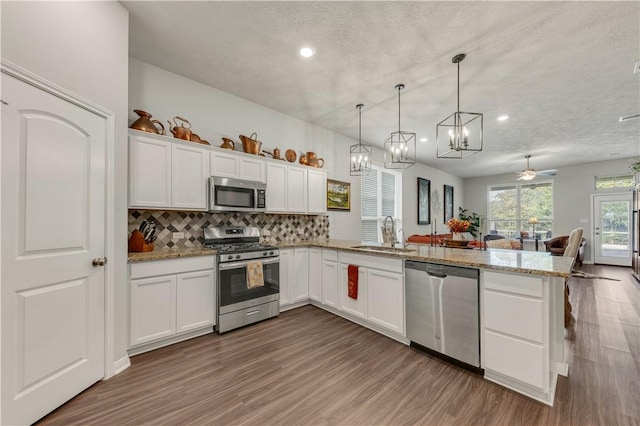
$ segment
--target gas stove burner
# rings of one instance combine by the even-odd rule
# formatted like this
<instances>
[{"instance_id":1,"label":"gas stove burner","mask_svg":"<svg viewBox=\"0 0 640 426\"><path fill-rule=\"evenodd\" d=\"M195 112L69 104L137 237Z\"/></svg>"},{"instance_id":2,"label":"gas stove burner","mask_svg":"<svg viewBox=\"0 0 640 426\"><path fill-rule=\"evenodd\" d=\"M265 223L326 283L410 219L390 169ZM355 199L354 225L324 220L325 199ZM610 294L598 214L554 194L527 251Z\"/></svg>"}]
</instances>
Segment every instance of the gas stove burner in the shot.
<instances>
[{"instance_id":1,"label":"gas stove burner","mask_svg":"<svg viewBox=\"0 0 640 426\"><path fill-rule=\"evenodd\" d=\"M210 227L205 229L204 233L205 237L204 243L205 247L215 249L218 253L218 261L223 262L250 260L265 258L279 257L279 252L277 247L260 243L260 230L255 227Z\"/></svg>"}]
</instances>

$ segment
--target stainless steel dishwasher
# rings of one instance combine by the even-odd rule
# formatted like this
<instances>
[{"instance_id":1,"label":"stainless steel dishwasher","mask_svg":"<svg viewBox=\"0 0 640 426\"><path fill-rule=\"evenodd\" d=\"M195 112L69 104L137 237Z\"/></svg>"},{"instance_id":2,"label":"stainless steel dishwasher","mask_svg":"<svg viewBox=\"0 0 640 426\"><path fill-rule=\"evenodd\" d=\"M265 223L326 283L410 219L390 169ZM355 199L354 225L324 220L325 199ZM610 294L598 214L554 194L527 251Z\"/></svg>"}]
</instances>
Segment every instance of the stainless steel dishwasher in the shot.
<instances>
[{"instance_id":1,"label":"stainless steel dishwasher","mask_svg":"<svg viewBox=\"0 0 640 426\"><path fill-rule=\"evenodd\" d=\"M411 346L438 355L443 355L445 359L457 363L461 362L463 367L480 373L479 315L479 271L474 269L412 261L405 261L406 328L407 336L411 341Z\"/></svg>"}]
</instances>

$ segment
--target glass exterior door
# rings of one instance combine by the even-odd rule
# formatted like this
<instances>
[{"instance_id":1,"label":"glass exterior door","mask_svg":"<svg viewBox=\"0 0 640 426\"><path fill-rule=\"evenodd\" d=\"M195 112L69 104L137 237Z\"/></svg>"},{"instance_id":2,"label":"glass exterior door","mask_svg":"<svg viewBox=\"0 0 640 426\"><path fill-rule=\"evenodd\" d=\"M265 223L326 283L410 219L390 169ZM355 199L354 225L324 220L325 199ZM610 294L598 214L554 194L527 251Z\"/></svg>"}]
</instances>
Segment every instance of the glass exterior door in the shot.
<instances>
[{"instance_id":1,"label":"glass exterior door","mask_svg":"<svg viewBox=\"0 0 640 426\"><path fill-rule=\"evenodd\" d=\"M632 235L631 228L632 200L631 194L624 194L620 195L594 195L594 263L623 266L631 266Z\"/></svg>"}]
</instances>

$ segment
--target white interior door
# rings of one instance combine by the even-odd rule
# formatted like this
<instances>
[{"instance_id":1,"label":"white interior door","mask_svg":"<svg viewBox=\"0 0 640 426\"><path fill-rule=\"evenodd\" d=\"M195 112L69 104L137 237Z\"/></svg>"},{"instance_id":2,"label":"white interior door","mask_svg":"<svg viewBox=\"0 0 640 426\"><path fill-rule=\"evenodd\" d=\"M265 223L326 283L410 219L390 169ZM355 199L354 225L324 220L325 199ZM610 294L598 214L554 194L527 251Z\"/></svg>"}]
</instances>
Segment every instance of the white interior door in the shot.
<instances>
[{"instance_id":1,"label":"white interior door","mask_svg":"<svg viewBox=\"0 0 640 426\"><path fill-rule=\"evenodd\" d=\"M1 325L2 424L29 424L42 417L104 376L104 269L99 263L105 252L105 210L106 120L89 111L3 73L2 78L1 211Z\"/></svg>"},{"instance_id":2,"label":"white interior door","mask_svg":"<svg viewBox=\"0 0 640 426\"><path fill-rule=\"evenodd\" d=\"M631 266L631 258L632 236L631 234L632 193L627 194L595 195L593 208L594 226L594 263L623 266Z\"/></svg>"}]
</instances>

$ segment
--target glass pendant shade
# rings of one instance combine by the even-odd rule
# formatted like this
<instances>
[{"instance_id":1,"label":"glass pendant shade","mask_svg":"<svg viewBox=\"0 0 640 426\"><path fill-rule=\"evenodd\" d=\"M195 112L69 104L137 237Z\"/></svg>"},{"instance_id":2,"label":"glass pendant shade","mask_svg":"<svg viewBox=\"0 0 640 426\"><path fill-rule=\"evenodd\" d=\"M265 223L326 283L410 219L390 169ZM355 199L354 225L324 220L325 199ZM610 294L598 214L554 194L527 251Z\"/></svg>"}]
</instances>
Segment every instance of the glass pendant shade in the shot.
<instances>
[{"instance_id":1,"label":"glass pendant shade","mask_svg":"<svg viewBox=\"0 0 640 426\"><path fill-rule=\"evenodd\" d=\"M452 114L437 124L436 131L436 146L438 158L449 158L460 159L476 153L482 151L483 143L483 113L464 112L460 111L460 62L465 58L465 54L458 54L451 61L457 65L458 69L458 74L457 111Z\"/></svg>"},{"instance_id":2,"label":"glass pendant shade","mask_svg":"<svg viewBox=\"0 0 640 426\"><path fill-rule=\"evenodd\" d=\"M361 139L361 110L364 105L359 103L356 107L359 111L359 139L358 144L352 145L350 147L350 176L368 175L371 170L372 156L372 146L362 144Z\"/></svg>"},{"instance_id":3,"label":"glass pendant shade","mask_svg":"<svg viewBox=\"0 0 640 426\"><path fill-rule=\"evenodd\" d=\"M384 143L384 167L388 169L404 169L410 167L415 164L416 152L416 134L400 130L400 91L405 88L403 84L399 84L394 87L398 90L398 131L391 133Z\"/></svg>"}]
</instances>

